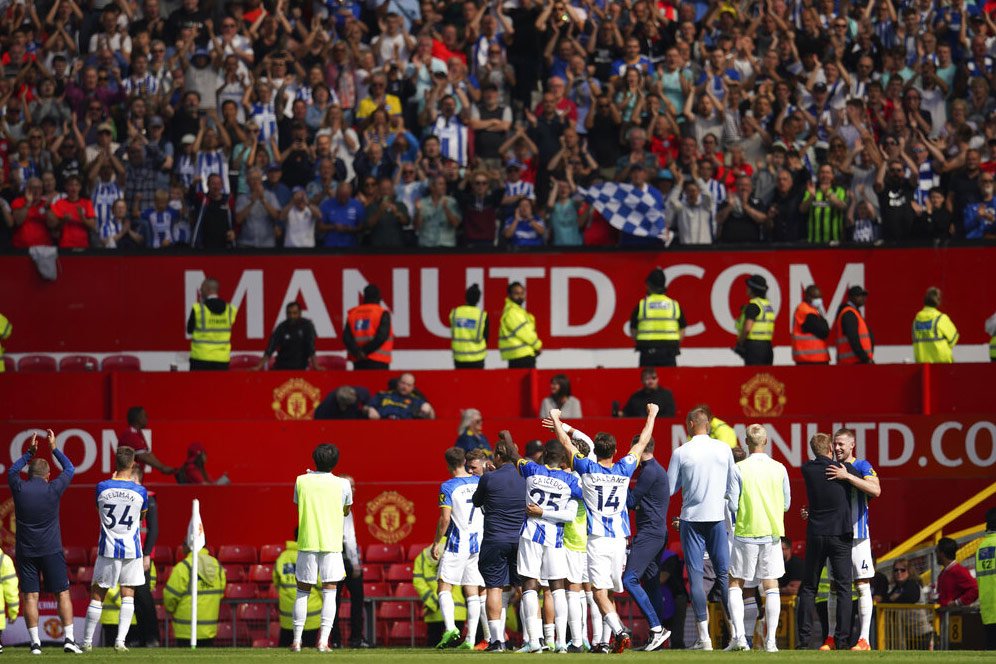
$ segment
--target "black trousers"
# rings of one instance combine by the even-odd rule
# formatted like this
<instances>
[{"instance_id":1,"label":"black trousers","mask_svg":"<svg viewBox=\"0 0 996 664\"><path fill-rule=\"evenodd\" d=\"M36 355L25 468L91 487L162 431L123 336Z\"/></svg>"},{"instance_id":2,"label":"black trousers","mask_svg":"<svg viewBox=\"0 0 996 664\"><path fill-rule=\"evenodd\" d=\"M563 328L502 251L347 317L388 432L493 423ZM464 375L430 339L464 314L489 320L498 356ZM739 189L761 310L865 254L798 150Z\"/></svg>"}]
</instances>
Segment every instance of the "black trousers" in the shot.
<instances>
[{"instance_id":1,"label":"black trousers","mask_svg":"<svg viewBox=\"0 0 996 664\"><path fill-rule=\"evenodd\" d=\"M350 561L344 559L344 565L346 573L346 578L338 583L337 601L341 604L342 600L342 588L348 588L350 596L350 643L357 643L366 636L364 632L365 620L365 609L363 583L362 575L358 578L353 578L353 569ZM339 622L340 611L337 609L331 635L332 644L342 644Z\"/></svg>"},{"instance_id":2,"label":"black trousers","mask_svg":"<svg viewBox=\"0 0 996 664\"><path fill-rule=\"evenodd\" d=\"M229 362L219 362L190 359L190 371L225 371L229 369Z\"/></svg>"},{"instance_id":3,"label":"black trousers","mask_svg":"<svg viewBox=\"0 0 996 664\"><path fill-rule=\"evenodd\" d=\"M668 620L662 620L662 625L667 629L671 631L671 650L681 650L685 649L684 632L684 628L689 601L689 597L686 595L675 596L675 606L673 615Z\"/></svg>"},{"instance_id":4,"label":"black trousers","mask_svg":"<svg viewBox=\"0 0 996 664\"><path fill-rule=\"evenodd\" d=\"M528 357L513 359L508 361L508 368L535 368L536 364L536 356L530 356Z\"/></svg>"},{"instance_id":5,"label":"black trousers","mask_svg":"<svg viewBox=\"0 0 996 664\"><path fill-rule=\"evenodd\" d=\"M319 629L313 629L309 630L305 629L302 634L302 647L311 647L317 644ZM293 641L293 629L287 629L281 628L278 643L279 647L289 647Z\"/></svg>"},{"instance_id":6,"label":"black trousers","mask_svg":"<svg viewBox=\"0 0 996 664\"><path fill-rule=\"evenodd\" d=\"M214 647L214 638L210 639L198 639L197 644L198 648L204 647L205 648ZM191 644L189 639L177 639L176 642L175 647L189 648Z\"/></svg>"},{"instance_id":7,"label":"black trousers","mask_svg":"<svg viewBox=\"0 0 996 664\"><path fill-rule=\"evenodd\" d=\"M984 624L983 626L986 642L986 649L991 651L996 650L996 623L991 624Z\"/></svg>"},{"instance_id":8,"label":"black trousers","mask_svg":"<svg viewBox=\"0 0 996 664\"><path fill-rule=\"evenodd\" d=\"M370 370L389 369L389 364L384 362L377 361L366 359L352 362L354 370Z\"/></svg>"},{"instance_id":9,"label":"black trousers","mask_svg":"<svg viewBox=\"0 0 996 664\"><path fill-rule=\"evenodd\" d=\"M145 584L134 588L135 615L137 623L129 633L129 641L133 635L140 646L158 645L160 640L159 622L157 619L154 600L151 593L148 576L146 576Z\"/></svg>"},{"instance_id":10,"label":"black trousers","mask_svg":"<svg viewBox=\"0 0 996 664\"><path fill-rule=\"evenodd\" d=\"M769 366L773 364L773 348L770 341L760 341L747 339L744 343L744 360L746 366Z\"/></svg>"},{"instance_id":11,"label":"black trousers","mask_svg":"<svg viewBox=\"0 0 996 664\"><path fill-rule=\"evenodd\" d=\"M813 627L813 617L815 613L815 598L825 561L829 561L830 568L837 584L836 633L833 635L837 644L850 644L850 635L852 624L852 572L851 553L852 537L848 535L826 536L807 534L807 541L804 574L798 597L797 611L798 643L803 648L808 647Z\"/></svg>"},{"instance_id":12,"label":"black trousers","mask_svg":"<svg viewBox=\"0 0 996 664\"><path fill-rule=\"evenodd\" d=\"M477 361L471 362L463 362L454 360L454 364L456 369L484 369L484 360Z\"/></svg>"},{"instance_id":13,"label":"black trousers","mask_svg":"<svg viewBox=\"0 0 996 664\"><path fill-rule=\"evenodd\" d=\"M669 348L644 348L639 350L640 354L639 359L639 367L656 367L661 366L668 367L672 367L676 366L676 356L673 350Z\"/></svg>"}]
</instances>

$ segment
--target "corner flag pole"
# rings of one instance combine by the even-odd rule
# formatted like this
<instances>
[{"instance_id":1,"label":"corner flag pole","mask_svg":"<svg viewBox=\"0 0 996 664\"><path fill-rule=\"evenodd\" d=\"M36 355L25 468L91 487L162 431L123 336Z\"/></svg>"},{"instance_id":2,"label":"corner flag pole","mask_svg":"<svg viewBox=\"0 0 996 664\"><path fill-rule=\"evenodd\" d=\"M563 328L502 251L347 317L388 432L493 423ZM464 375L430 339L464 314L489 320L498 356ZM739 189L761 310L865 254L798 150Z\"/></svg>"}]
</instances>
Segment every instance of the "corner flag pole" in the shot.
<instances>
[{"instance_id":1,"label":"corner flag pole","mask_svg":"<svg viewBox=\"0 0 996 664\"><path fill-rule=\"evenodd\" d=\"M192 650L197 648L198 594L198 563L199 553L205 543L205 535L199 512L199 500L195 498L192 502L192 516L188 527L187 544L192 553L192 560L190 586L191 602L191 635L190 642Z\"/></svg>"}]
</instances>

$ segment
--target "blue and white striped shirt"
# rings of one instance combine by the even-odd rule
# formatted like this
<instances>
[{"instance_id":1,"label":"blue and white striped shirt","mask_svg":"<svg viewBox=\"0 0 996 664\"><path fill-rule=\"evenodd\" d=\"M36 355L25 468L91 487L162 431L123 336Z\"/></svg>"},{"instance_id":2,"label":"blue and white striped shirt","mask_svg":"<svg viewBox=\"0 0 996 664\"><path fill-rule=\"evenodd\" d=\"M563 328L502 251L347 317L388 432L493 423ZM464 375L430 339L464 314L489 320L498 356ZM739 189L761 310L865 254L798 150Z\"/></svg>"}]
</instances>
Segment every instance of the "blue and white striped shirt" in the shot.
<instances>
[{"instance_id":1,"label":"blue and white striped shirt","mask_svg":"<svg viewBox=\"0 0 996 664\"><path fill-rule=\"evenodd\" d=\"M564 527L567 522L573 521L577 514L577 501L583 498L578 479L573 473L556 468L552 468L526 459L520 459L517 464L518 471L526 479L526 504L534 503L545 511L542 517L528 517L523 524L520 536L535 543L556 548L564 548Z\"/></svg>"},{"instance_id":2,"label":"blue and white striped shirt","mask_svg":"<svg viewBox=\"0 0 996 664\"><path fill-rule=\"evenodd\" d=\"M446 533L446 552L478 554L483 531L483 512L473 505L472 499L480 480L478 476L455 477L443 483L440 488L439 506L451 508L451 518L449 527Z\"/></svg>"},{"instance_id":3,"label":"blue and white striped shirt","mask_svg":"<svg viewBox=\"0 0 996 664\"><path fill-rule=\"evenodd\" d=\"M96 499L101 525L101 529L98 546L98 555L109 558L120 559L132 559L141 558L143 554L140 535L142 515L147 508L148 496L144 487L134 482L112 479L97 483L96 492Z\"/></svg>"},{"instance_id":4,"label":"blue and white striped shirt","mask_svg":"<svg viewBox=\"0 0 996 664\"><path fill-rule=\"evenodd\" d=\"M630 536L630 526L628 512L626 507L630 480L637 467L638 460L630 454L625 456L608 469L591 459L576 455L573 461L574 470L580 475L583 498L588 515L588 535L595 536L622 538Z\"/></svg>"}]
</instances>

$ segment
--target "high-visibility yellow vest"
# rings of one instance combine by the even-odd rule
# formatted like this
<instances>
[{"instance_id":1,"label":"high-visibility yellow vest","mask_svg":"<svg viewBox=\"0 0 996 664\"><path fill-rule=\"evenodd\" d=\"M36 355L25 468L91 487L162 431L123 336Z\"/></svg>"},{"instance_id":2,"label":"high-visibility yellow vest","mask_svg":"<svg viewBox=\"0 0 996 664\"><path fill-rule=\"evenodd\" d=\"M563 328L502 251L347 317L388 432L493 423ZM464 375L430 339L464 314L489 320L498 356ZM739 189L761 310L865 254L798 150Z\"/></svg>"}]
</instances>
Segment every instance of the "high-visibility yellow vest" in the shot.
<instances>
[{"instance_id":1,"label":"high-visibility yellow vest","mask_svg":"<svg viewBox=\"0 0 996 664\"><path fill-rule=\"evenodd\" d=\"M991 625L996 623L996 532L989 531L980 543L976 555L976 572L979 594L979 603L983 625Z\"/></svg>"},{"instance_id":2,"label":"high-visibility yellow vest","mask_svg":"<svg viewBox=\"0 0 996 664\"><path fill-rule=\"evenodd\" d=\"M273 565L273 584L278 590L279 617L281 629L293 629L293 608L296 597L297 586L296 573L296 565L298 550L296 541L287 541L285 550L279 555ZM322 605L322 597L319 590L320 585L316 584L309 595L304 630L319 629Z\"/></svg>"},{"instance_id":3,"label":"high-visibility yellow vest","mask_svg":"<svg viewBox=\"0 0 996 664\"><path fill-rule=\"evenodd\" d=\"M784 523L785 504L783 487L786 476L786 471L783 465L766 455L752 454L746 459L736 464L741 480L741 486L736 517L735 536L746 538L773 537L783 537L785 532Z\"/></svg>"},{"instance_id":4,"label":"high-visibility yellow vest","mask_svg":"<svg viewBox=\"0 0 996 664\"><path fill-rule=\"evenodd\" d=\"M328 472L310 472L299 476L296 481L294 497L298 507L298 550L316 552L343 552L344 520L343 505L345 480ZM325 579L324 582L337 582L341 579Z\"/></svg>"},{"instance_id":5,"label":"high-visibility yellow vest","mask_svg":"<svg viewBox=\"0 0 996 664\"><path fill-rule=\"evenodd\" d=\"M0 585L3 589L0 593L0 630L6 629L7 621L13 621L17 618L19 610L19 587L17 575L12 558L0 551Z\"/></svg>"},{"instance_id":6,"label":"high-visibility yellow vest","mask_svg":"<svg viewBox=\"0 0 996 664\"><path fill-rule=\"evenodd\" d=\"M12 326L7 318L2 314L0 314L0 341L6 340L12 334ZM2 344L0 344L0 373L5 372L5 366L3 361L4 349Z\"/></svg>"},{"instance_id":7,"label":"high-visibility yellow vest","mask_svg":"<svg viewBox=\"0 0 996 664\"><path fill-rule=\"evenodd\" d=\"M725 443L731 447L731 449L739 446L739 442L735 430L721 419L713 417L710 423L710 437Z\"/></svg>"},{"instance_id":8,"label":"high-visibility yellow vest","mask_svg":"<svg viewBox=\"0 0 996 664\"><path fill-rule=\"evenodd\" d=\"M773 336L774 328L775 312L769 301L764 298L758 297L750 299L749 303L757 305L760 310L760 315L753 322L751 329L746 335L746 339L757 341L771 341ZM738 332L745 326L745 313L742 311L736 322L736 328Z\"/></svg>"},{"instance_id":9,"label":"high-visibility yellow vest","mask_svg":"<svg viewBox=\"0 0 996 664\"><path fill-rule=\"evenodd\" d=\"M462 305L452 309L449 316L451 335L451 348L455 362L478 362L486 359L486 342L484 335L487 314L476 306Z\"/></svg>"},{"instance_id":10,"label":"high-visibility yellow vest","mask_svg":"<svg viewBox=\"0 0 996 664\"><path fill-rule=\"evenodd\" d=\"M953 347L958 341L959 336L957 330L949 317L933 307L926 306L917 313L912 325L912 339L915 361L919 363L953 363Z\"/></svg>"},{"instance_id":11,"label":"high-visibility yellow vest","mask_svg":"<svg viewBox=\"0 0 996 664\"><path fill-rule=\"evenodd\" d=\"M217 634L221 601L224 595L226 584L225 570L215 558L202 549L198 558L198 614L197 639L213 639ZM187 557L175 565L164 590L163 601L166 611L171 614L174 627L174 634L177 639L189 640L191 635L192 601L190 589L190 577L192 569L192 554L188 553Z\"/></svg>"},{"instance_id":12,"label":"high-visibility yellow vest","mask_svg":"<svg viewBox=\"0 0 996 664\"><path fill-rule=\"evenodd\" d=\"M679 321L681 314L680 306L678 302L662 294L651 294L642 299L638 306L638 321L634 339L638 342L645 341L680 341Z\"/></svg>"},{"instance_id":13,"label":"high-visibility yellow vest","mask_svg":"<svg viewBox=\"0 0 996 664\"><path fill-rule=\"evenodd\" d=\"M500 323L499 346L502 360L511 360L535 356L542 348L542 343L537 334L535 326L535 316L529 313L521 306L506 298L505 304Z\"/></svg>"},{"instance_id":14,"label":"high-visibility yellow vest","mask_svg":"<svg viewBox=\"0 0 996 664\"><path fill-rule=\"evenodd\" d=\"M422 550L413 562L413 585L422 600L424 611L424 621L429 624L443 621L439 605L437 587L438 561L432 559L430 552L431 546ZM461 621L466 619L466 605L461 586L453 586L451 592L455 607L455 621Z\"/></svg>"},{"instance_id":15,"label":"high-visibility yellow vest","mask_svg":"<svg viewBox=\"0 0 996 664\"><path fill-rule=\"evenodd\" d=\"M104 599L100 623L104 625L116 626L118 624L121 604L121 589L120 585L115 585L107 591ZM154 562L150 562L150 568L148 574L150 589L153 593L155 591L157 582L157 570ZM133 615L131 625L137 624L137 618Z\"/></svg>"},{"instance_id":16,"label":"high-visibility yellow vest","mask_svg":"<svg viewBox=\"0 0 996 664\"><path fill-rule=\"evenodd\" d=\"M231 351L231 337L232 329L237 313L237 307L226 303L225 308L221 313L215 314L202 303L195 303L192 308L195 318L195 328L192 335L191 344L190 359L195 360L226 363L230 361Z\"/></svg>"},{"instance_id":17,"label":"high-visibility yellow vest","mask_svg":"<svg viewBox=\"0 0 996 664\"><path fill-rule=\"evenodd\" d=\"M996 335L991 337L989 345L989 356L992 361L996 361Z\"/></svg>"}]
</instances>

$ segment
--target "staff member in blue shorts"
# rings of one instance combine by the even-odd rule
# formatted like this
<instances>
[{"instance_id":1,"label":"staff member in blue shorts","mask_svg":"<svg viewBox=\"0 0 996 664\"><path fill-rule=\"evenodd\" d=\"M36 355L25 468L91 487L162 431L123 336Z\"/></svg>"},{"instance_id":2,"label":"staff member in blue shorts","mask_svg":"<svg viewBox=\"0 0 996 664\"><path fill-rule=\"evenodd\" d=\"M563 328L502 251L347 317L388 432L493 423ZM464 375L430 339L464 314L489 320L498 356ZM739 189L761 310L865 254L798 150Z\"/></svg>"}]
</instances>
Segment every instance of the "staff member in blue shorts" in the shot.
<instances>
[{"instance_id":1,"label":"staff member in blue shorts","mask_svg":"<svg viewBox=\"0 0 996 664\"><path fill-rule=\"evenodd\" d=\"M505 590L518 583L516 564L520 532L525 519L525 479L516 471L516 463L520 457L508 431L500 431L495 447L493 460L496 470L483 475L472 498L474 506L482 508L484 515L483 540L480 546L478 566L487 590L486 611L492 642L488 645L487 651L505 651L505 646L501 638L504 632L504 611L507 606L508 594L504 594Z\"/></svg>"},{"instance_id":2,"label":"staff member in blue shorts","mask_svg":"<svg viewBox=\"0 0 996 664\"><path fill-rule=\"evenodd\" d=\"M30 447L8 470L8 482L14 499L16 523L16 556L21 590L24 595L24 612L31 643L30 648L31 654L42 654L38 626L39 615L38 605L41 581L44 577L45 590L56 595L59 613L65 634L64 649L65 653L82 654L82 649L74 642L73 609L69 592L69 582L62 545L59 515L61 498L72 479L76 468L56 445L55 435L50 428L47 432L51 453L63 469L57 478L50 482L51 469L48 460L36 458L38 447L37 435L33 435ZM21 480L20 473L27 465L28 481Z\"/></svg>"}]
</instances>

